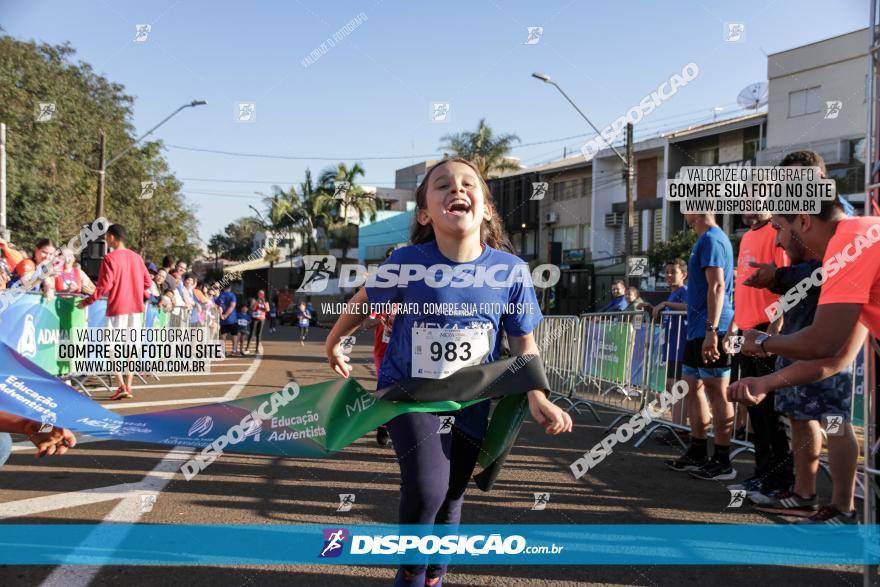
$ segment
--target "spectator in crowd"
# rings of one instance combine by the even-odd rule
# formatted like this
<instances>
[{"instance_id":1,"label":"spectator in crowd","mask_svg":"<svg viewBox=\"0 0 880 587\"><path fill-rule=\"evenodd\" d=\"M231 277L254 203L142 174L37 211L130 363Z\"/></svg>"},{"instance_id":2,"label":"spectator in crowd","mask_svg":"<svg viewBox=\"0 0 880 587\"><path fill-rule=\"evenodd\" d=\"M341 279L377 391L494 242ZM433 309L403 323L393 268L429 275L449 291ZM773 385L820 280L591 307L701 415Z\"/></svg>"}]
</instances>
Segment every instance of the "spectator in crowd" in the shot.
<instances>
[{"instance_id":1,"label":"spectator in crowd","mask_svg":"<svg viewBox=\"0 0 880 587\"><path fill-rule=\"evenodd\" d=\"M645 301L641 299L639 288L632 286L626 288L624 297L627 304L625 311L637 311L642 310L645 305Z\"/></svg>"},{"instance_id":2,"label":"spectator in crowd","mask_svg":"<svg viewBox=\"0 0 880 587\"><path fill-rule=\"evenodd\" d=\"M220 318L220 334L225 344L227 337L231 337L232 345L232 349L230 356L236 356L236 340L238 333L238 324L236 307L237 303L235 294L231 291L232 285L227 283L223 287L223 291L218 295L214 301L221 311Z\"/></svg>"},{"instance_id":3,"label":"spectator in crowd","mask_svg":"<svg viewBox=\"0 0 880 587\"><path fill-rule=\"evenodd\" d=\"M262 352L261 341L266 315L269 309L268 301L266 303L265 291L259 290L257 296L257 300L252 300L251 309L251 327L247 337L246 351L249 349L252 336L256 335L256 341L255 352L258 353Z\"/></svg>"},{"instance_id":4,"label":"spectator in crowd","mask_svg":"<svg viewBox=\"0 0 880 587\"><path fill-rule=\"evenodd\" d=\"M675 382L682 378L682 368L683 364L687 322L685 317L678 315L668 315L672 312L681 312L687 310L687 262L679 257L665 263L665 278L671 292L668 299L655 306L645 303L643 308L650 313L655 322L660 320L665 334L664 350L667 367L666 390L670 391ZM685 404L673 407L672 414L673 422L677 424L685 424L686 417ZM708 421L712 418L708 410L708 402L702 402L706 407L706 411L702 417L702 421ZM696 393L704 394L702 382Z\"/></svg>"},{"instance_id":5,"label":"spectator in crowd","mask_svg":"<svg viewBox=\"0 0 880 587\"><path fill-rule=\"evenodd\" d=\"M61 249L61 267L56 271L55 278L55 290L58 292L76 294L81 293L90 294L94 292L95 286L87 275L83 272L75 261L73 252L69 248L65 247Z\"/></svg>"},{"instance_id":6,"label":"spectator in crowd","mask_svg":"<svg viewBox=\"0 0 880 587\"><path fill-rule=\"evenodd\" d=\"M24 255L4 239L0 238L0 269L5 262L5 268L8 273L11 273L14 269L23 259Z\"/></svg>"},{"instance_id":7,"label":"spectator in crowd","mask_svg":"<svg viewBox=\"0 0 880 587\"><path fill-rule=\"evenodd\" d=\"M0 468L6 461L11 454L12 444L10 433L23 434L37 447L37 457L66 454L68 448L76 447L76 439L73 433L65 428L55 427L48 431L40 432L42 426L41 422L31 420L8 413L0 411Z\"/></svg>"},{"instance_id":8,"label":"spectator in crowd","mask_svg":"<svg viewBox=\"0 0 880 587\"><path fill-rule=\"evenodd\" d=\"M169 256L164 256L162 262L162 266L161 268L165 271L167 288L172 289L176 287L176 282L172 274L175 269L175 261L173 257Z\"/></svg>"},{"instance_id":9,"label":"spectator in crowd","mask_svg":"<svg viewBox=\"0 0 880 587\"><path fill-rule=\"evenodd\" d=\"M731 353L734 378L759 377L773 372L775 361L771 358L754 357L734 352L731 345L732 336L738 336L741 330L755 329L765 332L778 333L782 323L780 319L769 324L765 309L777 301L778 296L768 290L748 286L748 279L754 271L753 264L772 263L778 267L788 266L789 262L784 250L776 245L776 232L770 222L770 213L743 214L743 221L750 229L742 236L739 246L734 293L734 315L729 325L723 344L726 352ZM776 410L774 402L771 397L767 402L748 407L748 414L753 432L755 467L753 475L742 482L728 487L731 490L745 490L751 493L762 494L789 489L794 480L793 459L781 413Z\"/></svg>"},{"instance_id":10,"label":"spectator in crowd","mask_svg":"<svg viewBox=\"0 0 880 587\"><path fill-rule=\"evenodd\" d=\"M810 326L790 335L767 336L759 331L752 330L745 333L743 352L753 355L774 354L801 360L834 358L844 348L859 322L865 325L873 337L880 337L880 246L875 245L880 233L880 220L876 217L846 217L839 199L822 202L820 214L774 215L773 220L779 232L781 242L791 239L804 249L804 259L823 259L823 266L837 269L823 283L814 322ZM790 154L783 159L782 165L818 166L824 169L824 161L813 151L799 151Z\"/></svg>"},{"instance_id":11,"label":"spectator in crowd","mask_svg":"<svg viewBox=\"0 0 880 587\"><path fill-rule=\"evenodd\" d=\"M245 303L237 313L237 319L238 333L237 337L238 345L238 354L244 356L248 354L245 345L245 337L249 335L252 319L249 310L249 304Z\"/></svg>"},{"instance_id":12,"label":"spectator in crowd","mask_svg":"<svg viewBox=\"0 0 880 587\"><path fill-rule=\"evenodd\" d=\"M689 391L686 397L688 414L692 425L690 447L680 458L666 462L672 470L687 471L695 478L709 480L729 480L735 478L736 472L731 466L729 454L734 412L732 404L727 401L726 392L730 377L730 358L720 344L725 332L718 332L727 327L733 317L732 299L733 277L733 251L727 235L716 224L714 214L685 214L686 222L699 234L688 263L688 293L686 339L682 372ZM706 412L705 399L697 387L700 379L705 386L710 404L714 433L714 450L711 460L707 455L707 430L709 422L704 416Z\"/></svg>"},{"instance_id":13,"label":"spectator in crowd","mask_svg":"<svg viewBox=\"0 0 880 587\"><path fill-rule=\"evenodd\" d=\"M781 387L772 392L777 382L785 385L785 369L793 364L796 369L811 362L798 363L781 356L775 358L780 377L742 378L740 385L732 385L730 392L735 398L737 387L743 386L759 396L760 404L775 400L776 409L786 414L791 423L795 468L794 486L748 496L758 510L785 515L810 516L810 521L824 523L834 519L850 524L854 517L854 487L858 456L858 445L851 422L852 362L863 344L866 330L859 324L856 329L862 334L851 338L848 349L830 361L823 361L826 367L815 372L840 371L814 383ZM794 266L777 269L773 263L763 264L748 282L757 287L766 287L781 295L794 288L822 265L817 259L803 261L801 247L797 247L790 238L783 244ZM812 284L794 307L785 311L782 334L792 334L812 324L820 295L820 287ZM822 445L822 430L819 423L824 420L827 429L829 422L837 428L828 434L828 448L833 487L831 505L834 509L825 508L820 515L816 493L816 481Z\"/></svg>"},{"instance_id":14,"label":"spectator in crowd","mask_svg":"<svg viewBox=\"0 0 880 587\"><path fill-rule=\"evenodd\" d=\"M13 268L8 287L13 287L20 283L25 291L42 291L45 298L52 300L54 293L54 286L55 282L51 275L51 268L50 264L54 257L55 247L51 240L43 238L37 241L31 256L23 259Z\"/></svg>"},{"instance_id":15,"label":"spectator in crowd","mask_svg":"<svg viewBox=\"0 0 880 587\"><path fill-rule=\"evenodd\" d=\"M773 389L817 382L841 371L850 364L857 353L865 332L860 323L875 337L880 336L880 247L875 246L880 237L880 221L875 217L846 217L843 203L838 196L835 200L823 201L818 214L774 215L772 220L778 233L778 241L799 258L811 261L821 261L827 276L821 286L815 315L811 323L794 332L775 335L752 330L746 332L742 352L755 356L777 355L798 361L762 378L742 380L730 388L732 400L753 403L760 402ZM850 523L854 517L850 468L854 473L858 456L858 445L846 426L841 426L843 432L837 453L855 456L837 459L832 476L835 480L832 503L822 507L811 518L812 522L830 524ZM786 156L781 165L819 167L824 174L824 161L813 151L797 151Z\"/></svg>"},{"instance_id":16,"label":"spectator in crowd","mask_svg":"<svg viewBox=\"0 0 880 587\"><path fill-rule=\"evenodd\" d=\"M149 298L151 281L143 259L136 253L125 247L125 231L122 225L114 224L108 228L105 238L109 251L103 260L99 272L98 283L93 293L78 304L81 309L106 296L108 297L106 312L107 322L106 327L114 329L141 329L145 299ZM116 373L120 385L110 399L115 400L134 397L130 390L134 373Z\"/></svg>"},{"instance_id":17,"label":"spectator in crowd","mask_svg":"<svg viewBox=\"0 0 880 587\"><path fill-rule=\"evenodd\" d=\"M176 263L175 267L176 271L180 272L181 275L185 275L187 273L188 265L185 261L181 260L180 260Z\"/></svg>"},{"instance_id":18,"label":"spectator in crowd","mask_svg":"<svg viewBox=\"0 0 880 587\"><path fill-rule=\"evenodd\" d=\"M277 304L273 302L269 304L269 329L270 333L275 333L277 326Z\"/></svg>"},{"instance_id":19,"label":"spectator in crowd","mask_svg":"<svg viewBox=\"0 0 880 587\"><path fill-rule=\"evenodd\" d=\"M624 311L628 304L625 297L626 284L622 280L613 281L611 288L612 300L598 312L611 312Z\"/></svg>"},{"instance_id":20,"label":"spectator in crowd","mask_svg":"<svg viewBox=\"0 0 880 587\"><path fill-rule=\"evenodd\" d=\"M311 313L307 307L305 302L300 301L297 309L295 315L299 327L300 341L303 347L305 344L305 339L307 338L311 317Z\"/></svg>"}]
</instances>

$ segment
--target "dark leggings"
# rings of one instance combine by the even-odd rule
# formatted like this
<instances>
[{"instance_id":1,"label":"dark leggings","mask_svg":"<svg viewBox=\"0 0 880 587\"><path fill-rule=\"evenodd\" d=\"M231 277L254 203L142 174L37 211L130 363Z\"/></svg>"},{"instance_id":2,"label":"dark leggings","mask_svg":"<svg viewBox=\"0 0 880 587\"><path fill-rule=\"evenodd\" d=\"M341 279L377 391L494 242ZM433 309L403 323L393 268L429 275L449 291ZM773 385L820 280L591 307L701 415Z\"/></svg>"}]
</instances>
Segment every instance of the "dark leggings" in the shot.
<instances>
[{"instance_id":1,"label":"dark leggings","mask_svg":"<svg viewBox=\"0 0 880 587\"><path fill-rule=\"evenodd\" d=\"M249 349L252 336L256 333L256 351L259 352L259 349L265 320L258 320L256 319L252 321L252 327L249 332L246 347L246 349Z\"/></svg>"},{"instance_id":2,"label":"dark leggings","mask_svg":"<svg viewBox=\"0 0 880 587\"><path fill-rule=\"evenodd\" d=\"M447 532L454 532L460 521L464 494L476 463L482 441L465 434L455 427L447 434L439 434L440 420L436 415L428 413L408 413L395 418L387 424L401 470L401 488L399 512L399 524L451 525ZM446 573L446 564L434 565L404 565L399 569L394 585L423 587L426 577L441 577ZM415 576L410 581L406 580L403 569Z\"/></svg>"}]
</instances>

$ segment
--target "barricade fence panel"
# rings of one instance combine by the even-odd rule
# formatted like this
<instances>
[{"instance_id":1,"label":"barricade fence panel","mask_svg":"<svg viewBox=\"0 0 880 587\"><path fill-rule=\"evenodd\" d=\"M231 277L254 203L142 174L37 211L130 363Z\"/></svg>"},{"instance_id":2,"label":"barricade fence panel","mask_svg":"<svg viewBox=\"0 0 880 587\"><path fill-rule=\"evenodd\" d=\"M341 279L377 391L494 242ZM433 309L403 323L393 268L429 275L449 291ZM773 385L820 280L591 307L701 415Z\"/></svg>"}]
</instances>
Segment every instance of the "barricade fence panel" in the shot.
<instances>
[{"instance_id":1,"label":"barricade fence panel","mask_svg":"<svg viewBox=\"0 0 880 587\"><path fill-rule=\"evenodd\" d=\"M661 395L682 378L681 370L686 339L686 312L668 311L662 313L656 320L646 312L591 313L578 316L547 316L536 330L535 336L554 394L567 398L572 406L582 403L634 414L653 402L659 407ZM865 356L860 354L853 366L853 425L860 434L864 423ZM655 424L690 432L684 399L671 403L667 410L653 418ZM736 403L732 443L748 449L752 446L747 406ZM701 385L688 393L706 393ZM737 378L737 364L734 360L732 380Z\"/></svg>"},{"instance_id":2,"label":"barricade fence panel","mask_svg":"<svg viewBox=\"0 0 880 587\"><path fill-rule=\"evenodd\" d=\"M78 307L79 302L87 296L79 294L56 293L51 301L47 299L39 292L29 292L20 296L0 313L0 341L14 349L20 354L53 375L66 376L70 374L70 362L57 360L57 346L60 341L68 340L73 329L89 327L96 328L107 326L106 299L98 300L83 309ZM206 328L208 339L214 340L218 339L219 323L219 310L215 305L206 310L196 304L192 308L176 307L168 311L146 301L142 324L149 328Z\"/></svg>"}]
</instances>

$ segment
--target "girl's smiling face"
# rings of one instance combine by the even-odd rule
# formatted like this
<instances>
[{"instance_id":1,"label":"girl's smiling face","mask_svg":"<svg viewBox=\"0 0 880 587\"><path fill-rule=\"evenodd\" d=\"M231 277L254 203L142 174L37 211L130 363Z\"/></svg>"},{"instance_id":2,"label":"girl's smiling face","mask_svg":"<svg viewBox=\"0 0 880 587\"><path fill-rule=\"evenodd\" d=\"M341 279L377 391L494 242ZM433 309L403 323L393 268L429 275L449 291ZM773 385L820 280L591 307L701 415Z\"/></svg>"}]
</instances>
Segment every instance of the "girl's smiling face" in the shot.
<instances>
[{"instance_id":1,"label":"girl's smiling face","mask_svg":"<svg viewBox=\"0 0 880 587\"><path fill-rule=\"evenodd\" d=\"M431 225L435 232L460 238L475 233L479 234L482 221L491 219L492 209L486 202L480 180L469 166L458 162L440 164L430 175L426 196L426 208L419 209L417 215L418 222L423 225Z\"/></svg>"}]
</instances>

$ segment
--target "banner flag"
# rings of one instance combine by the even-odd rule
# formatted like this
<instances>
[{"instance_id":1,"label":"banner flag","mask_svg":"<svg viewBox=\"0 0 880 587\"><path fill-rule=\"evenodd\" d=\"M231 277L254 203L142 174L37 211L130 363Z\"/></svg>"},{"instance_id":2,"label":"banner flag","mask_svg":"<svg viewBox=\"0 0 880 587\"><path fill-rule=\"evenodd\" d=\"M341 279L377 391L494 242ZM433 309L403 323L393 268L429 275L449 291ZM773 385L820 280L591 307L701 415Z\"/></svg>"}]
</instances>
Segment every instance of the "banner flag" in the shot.
<instances>
[{"instance_id":1,"label":"banner flag","mask_svg":"<svg viewBox=\"0 0 880 587\"><path fill-rule=\"evenodd\" d=\"M517 357L463 369L442 380L410 378L375 393L369 392L353 379L336 379L302 387L288 385L282 391L224 402L159 412L122 416L105 408L54 377L5 344L0 343L0 411L65 428L97 438L193 447L197 449L219 448L223 452L261 454L294 457L324 457L342 449L382 424L403 413L455 411L481 401L502 397L492 416L478 462L484 470L478 477L478 486L485 491L489 490L515 439L525 413L526 393L533 389L549 390L541 359L535 356Z\"/></svg>"}]
</instances>

